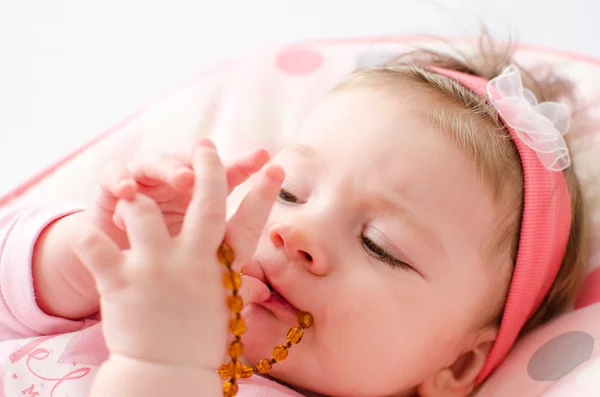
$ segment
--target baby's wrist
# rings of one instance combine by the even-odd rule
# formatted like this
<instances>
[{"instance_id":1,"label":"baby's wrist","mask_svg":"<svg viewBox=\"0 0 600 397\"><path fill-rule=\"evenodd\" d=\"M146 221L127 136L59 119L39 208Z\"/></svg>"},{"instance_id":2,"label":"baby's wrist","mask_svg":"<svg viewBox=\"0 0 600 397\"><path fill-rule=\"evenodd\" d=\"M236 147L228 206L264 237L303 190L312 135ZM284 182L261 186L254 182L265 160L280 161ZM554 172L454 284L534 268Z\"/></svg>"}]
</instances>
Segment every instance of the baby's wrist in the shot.
<instances>
[{"instance_id":1,"label":"baby's wrist","mask_svg":"<svg viewBox=\"0 0 600 397\"><path fill-rule=\"evenodd\" d=\"M147 396L158 397L180 395L187 395L192 391L198 395L209 397L222 396L222 385L216 370L209 368L202 368L147 361L119 354L111 354L110 358L103 364L96 378L91 397L109 396L116 397L126 396L130 397Z\"/></svg>"},{"instance_id":2,"label":"baby's wrist","mask_svg":"<svg viewBox=\"0 0 600 397\"><path fill-rule=\"evenodd\" d=\"M99 299L93 278L75 254L71 244L82 223L91 221L85 212L79 212L58 219L44 229L40 235L36 243L32 260L32 274L37 303L40 308L49 315L71 319L85 318L99 310Z\"/></svg>"}]
</instances>

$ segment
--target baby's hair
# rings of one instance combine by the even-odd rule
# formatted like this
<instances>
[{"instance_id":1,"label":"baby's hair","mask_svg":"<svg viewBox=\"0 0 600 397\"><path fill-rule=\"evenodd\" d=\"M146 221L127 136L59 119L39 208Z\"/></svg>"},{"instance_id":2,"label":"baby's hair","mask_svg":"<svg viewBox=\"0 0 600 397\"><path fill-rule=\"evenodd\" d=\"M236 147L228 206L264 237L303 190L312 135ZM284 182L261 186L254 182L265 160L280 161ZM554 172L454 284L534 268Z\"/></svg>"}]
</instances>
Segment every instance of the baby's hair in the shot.
<instances>
[{"instance_id":1,"label":"baby's hair","mask_svg":"<svg viewBox=\"0 0 600 397\"><path fill-rule=\"evenodd\" d=\"M448 44L449 51L440 52L429 49L421 49L397 56L384 65L357 70L337 87L336 91L354 87L377 87L401 96L408 84L419 89L431 98L432 123L436 128L449 133L451 137L474 163L474 167L486 185L492 189L494 199L501 209L503 216L498 231L498 239L488 251L488 255L496 255L509 248L513 266L516 260L523 203L523 173L518 152L510 135L499 118L497 111L484 98L451 79L431 71L428 67L435 66L489 79L499 75L505 67L511 64L517 65L523 78L523 85L534 93L539 101L559 101L565 103L573 109L575 100L573 85L547 68L527 69L520 66L513 58L514 46L497 42L484 30L474 51L463 51ZM583 277L585 269L586 239L582 194L572 165L563 172L569 188L572 205L572 224L565 255L556 279L541 305L524 327L522 334L548 321L567 307L572 301ZM500 322L501 312L496 311L484 321ZM503 307L506 290L502 302L492 306Z\"/></svg>"}]
</instances>

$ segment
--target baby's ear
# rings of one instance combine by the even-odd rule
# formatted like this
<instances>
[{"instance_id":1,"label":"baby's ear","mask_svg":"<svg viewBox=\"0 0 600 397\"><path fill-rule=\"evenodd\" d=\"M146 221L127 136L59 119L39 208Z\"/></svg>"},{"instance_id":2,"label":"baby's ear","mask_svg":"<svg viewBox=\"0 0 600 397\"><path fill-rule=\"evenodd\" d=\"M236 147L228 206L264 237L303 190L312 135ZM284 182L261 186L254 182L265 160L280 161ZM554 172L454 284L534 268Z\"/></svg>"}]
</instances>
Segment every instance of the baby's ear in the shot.
<instances>
[{"instance_id":1,"label":"baby's ear","mask_svg":"<svg viewBox=\"0 0 600 397\"><path fill-rule=\"evenodd\" d=\"M480 331L472 344L466 347L462 354L450 365L440 370L416 388L420 397L465 397L470 395L473 391L475 387L475 381L477 377L484 365L487 357L491 350L498 333L498 327L487 327Z\"/></svg>"}]
</instances>

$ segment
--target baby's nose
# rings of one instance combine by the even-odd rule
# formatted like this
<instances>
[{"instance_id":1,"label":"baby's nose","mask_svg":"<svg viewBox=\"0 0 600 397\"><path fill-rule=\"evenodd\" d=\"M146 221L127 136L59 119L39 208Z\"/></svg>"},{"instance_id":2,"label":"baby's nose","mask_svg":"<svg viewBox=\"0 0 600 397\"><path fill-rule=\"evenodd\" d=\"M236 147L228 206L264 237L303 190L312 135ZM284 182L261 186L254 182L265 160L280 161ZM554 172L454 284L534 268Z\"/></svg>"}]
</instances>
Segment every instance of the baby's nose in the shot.
<instances>
[{"instance_id":1,"label":"baby's nose","mask_svg":"<svg viewBox=\"0 0 600 397\"><path fill-rule=\"evenodd\" d=\"M270 239L276 248L285 250L286 253L290 260L303 265L308 270L315 274L322 275L326 274L327 270L323 256L319 254L320 247L318 242L313 240L309 234L290 225L278 225L271 228L270 233Z\"/></svg>"}]
</instances>

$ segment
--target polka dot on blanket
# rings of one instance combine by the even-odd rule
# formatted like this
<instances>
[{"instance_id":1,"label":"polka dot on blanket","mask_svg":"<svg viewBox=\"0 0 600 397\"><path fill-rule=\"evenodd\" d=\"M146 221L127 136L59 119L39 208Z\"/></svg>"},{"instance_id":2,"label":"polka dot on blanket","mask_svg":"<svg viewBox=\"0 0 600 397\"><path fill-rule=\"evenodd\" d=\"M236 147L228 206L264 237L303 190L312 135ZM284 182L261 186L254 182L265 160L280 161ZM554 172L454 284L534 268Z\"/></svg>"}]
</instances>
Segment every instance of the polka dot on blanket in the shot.
<instances>
[{"instance_id":1,"label":"polka dot on blanket","mask_svg":"<svg viewBox=\"0 0 600 397\"><path fill-rule=\"evenodd\" d=\"M528 373L531 378L536 381L557 381L570 373L581 364L591 358L594 347L594 338L588 333L581 331L571 331L557 336L542 345L532 356L528 364Z\"/></svg>"},{"instance_id":2,"label":"polka dot on blanket","mask_svg":"<svg viewBox=\"0 0 600 397\"><path fill-rule=\"evenodd\" d=\"M318 51L311 49L295 48L297 49L288 49L280 52L276 59L277 66L282 71L288 74L295 75L308 75L318 70L324 61L323 57Z\"/></svg>"}]
</instances>

